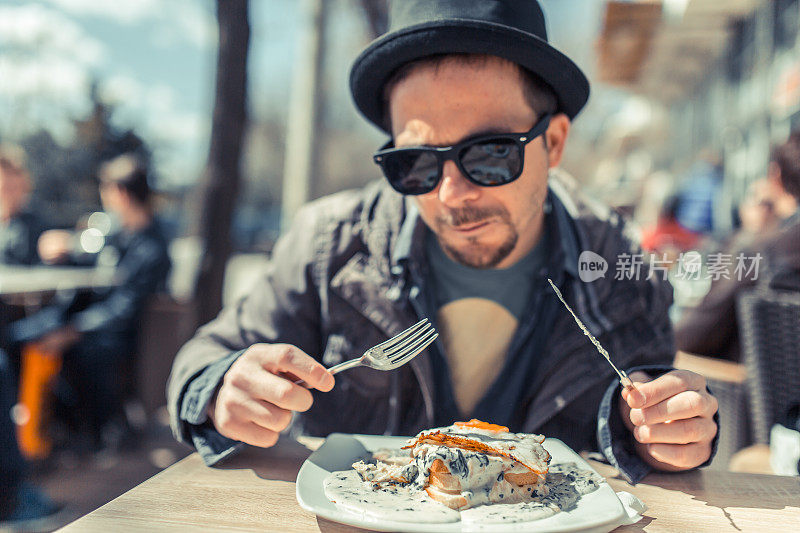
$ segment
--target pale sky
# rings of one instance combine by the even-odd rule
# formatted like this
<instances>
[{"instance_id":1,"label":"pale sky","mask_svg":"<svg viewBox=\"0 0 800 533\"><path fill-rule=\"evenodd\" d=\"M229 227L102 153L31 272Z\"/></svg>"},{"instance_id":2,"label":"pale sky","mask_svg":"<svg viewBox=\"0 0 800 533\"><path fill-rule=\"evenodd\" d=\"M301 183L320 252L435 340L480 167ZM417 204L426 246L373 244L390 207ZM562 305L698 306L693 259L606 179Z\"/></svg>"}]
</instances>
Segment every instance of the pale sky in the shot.
<instances>
[{"instance_id":1,"label":"pale sky","mask_svg":"<svg viewBox=\"0 0 800 533\"><path fill-rule=\"evenodd\" d=\"M63 143L71 138L70 119L84 117L89 109L88 88L93 79L100 80L101 95L118 105L112 119L122 128L134 128L155 150L155 162L164 186L193 183L205 159L213 93L213 75L216 57L216 22L212 0L0 0L0 136L13 138L44 127ZM256 118L268 115L284 118L298 43L298 29L303 19L299 0L251 0L250 105ZM328 66L330 98L343 104L328 107L350 119L356 114L349 100L347 77L350 61L367 41L366 25L355 0L329 0L336 3L331 14L327 57L337 58ZM552 41L583 68L591 71L593 38L601 21L600 0L543 0Z\"/></svg>"}]
</instances>

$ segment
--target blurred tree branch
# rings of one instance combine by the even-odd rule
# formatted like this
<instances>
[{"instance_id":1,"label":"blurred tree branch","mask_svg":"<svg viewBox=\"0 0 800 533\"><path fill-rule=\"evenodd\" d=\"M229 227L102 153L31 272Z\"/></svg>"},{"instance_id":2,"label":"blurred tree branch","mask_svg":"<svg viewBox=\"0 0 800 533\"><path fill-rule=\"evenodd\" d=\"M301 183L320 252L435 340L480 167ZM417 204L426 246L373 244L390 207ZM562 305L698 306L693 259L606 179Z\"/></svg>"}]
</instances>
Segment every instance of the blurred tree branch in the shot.
<instances>
[{"instance_id":1,"label":"blurred tree branch","mask_svg":"<svg viewBox=\"0 0 800 533\"><path fill-rule=\"evenodd\" d=\"M359 0L368 22L373 39L384 33L385 33L388 27L388 5L387 0Z\"/></svg>"},{"instance_id":2,"label":"blurred tree branch","mask_svg":"<svg viewBox=\"0 0 800 533\"><path fill-rule=\"evenodd\" d=\"M214 318L221 308L223 281L226 263L232 250L230 242L231 225L240 183L240 163L244 133L247 122L247 65L250 31L248 8L248 0L216 0L219 37L215 98L207 163L201 182L199 199L192 226L193 234L199 236L203 244L204 253L194 292L197 304L197 320L201 325Z\"/></svg>"}]
</instances>

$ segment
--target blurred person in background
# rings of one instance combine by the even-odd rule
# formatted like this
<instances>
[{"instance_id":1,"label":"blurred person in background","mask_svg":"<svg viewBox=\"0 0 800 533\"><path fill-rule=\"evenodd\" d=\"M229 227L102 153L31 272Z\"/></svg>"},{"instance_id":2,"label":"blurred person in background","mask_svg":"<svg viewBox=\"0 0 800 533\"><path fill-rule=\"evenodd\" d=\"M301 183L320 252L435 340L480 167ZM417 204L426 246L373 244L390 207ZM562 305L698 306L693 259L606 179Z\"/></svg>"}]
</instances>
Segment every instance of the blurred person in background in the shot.
<instances>
[{"instance_id":1,"label":"blurred person in background","mask_svg":"<svg viewBox=\"0 0 800 533\"><path fill-rule=\"evenodd\" d=\"M797 167L800 163L800 153L793 151L800 142L796 139L800 136L800 130L795 130L786 144L773 150L767 176L771 191L770 196L774 211L781 224L785 226L795 218L800 207L800 186L796 177Z\"/></svg>"},{"instance_id":2,"label":"blurred person in background","mask_svg":"<svg viewBox=\"0 0 800 533\"><path fill-rule=\"evenodd\" d=\"M54 529L59 523L56 519L59 508L45 493L25 480L27 466L19 450L16 435L16 427L11 416L12 408L15 402L12 372L8 359L4 351L0 348L0 531L34 531Z\"/></svg>"},{"instance_id":3,"label":"blurred person in background","mask_svg":"<svg viewBox=\"0 0 800 533\"><path fill-rule=\"evenodd\" d=\"M37 242L45 226L38 215L27 209L28 200L31 188L30 177L26 167L25 154L20 147L8 145L0 145L0 265L30 265L40 263L37 251Z\"/></svg>"},{"instance_id":4,"label":"blurred person in background","mask_svg":"<svg viewBox=\"0 0 800 533\"><path fill-rule=\"evenodd\" d=\"M800 290L800 212L797 207L800 196L800 131L794 131L785 143L773 149L770 160L768 180L777 188L772 198L773 204L784 217L775 228L753 238L751 243L741 251L747 257L763 256L763 260L757 277L742 277L731 275L729 279L722 277L712 282L709 292L697 307L686 310L675 328L677 349L692 353L738 361L741 357L736 315L736 300L739 293L760 283L777 290Z\"/></svg>"},{"instance_id":5,"label":"blurred person in background","mask_svg":"<svg viewBox=\"0 0 800 533\"><path fill-rule=\"evenodd\" d=\"M119 445L119 435L128 431L122 408L120 369L125 359L135 354L140 316L149 296L164 289L170 266L166 239L153 213L147 167L134 155L122 155L102 165L99 172L101 200L106 210L119 220L119 230L109 235L101 252L93 255L72 250L74 239L69 232L57 231L45 232L40 239L39 251L46 263L86 263L88 259L97 260L99 255L107 265L115 267L113 287L106 289L96 290L86 299L75 298L60 302L11 325L11 338L17 342L37 341L49 353L64 354L63 376L77 396L78 404L87 416L94 448Z\"/></svg>"},{"instance_id":6,"label":"blurred person in background","mask_svg":"<svg viewBox=\"0 0 800 533\"><path fill-rule=\"evenodd\" d=\"M762 178L751 183L739 208L740 228L751 235L757 235L774 230L780 223L782 218L789 218L779 215L776 209L776 194L782 194L790 197L778 183L779 190L776 190L775 183L767 178Z\"/></svg>"},{"instance_id":7,"label":"blurred person in background","mask_svg":"<svg viewBox=\"0 0 800 533\"><path fill-rule=\"evenodd\" d=\"M691 168L685 178L678 194L678 203L675 210L676 217L681 225L693 232L706 235L714 233L716 229L715 221L723 179L721 159L718 154L710 150L703 150L697 160Z\"/></svg>"},{"instance_id":8,"label":"blurred person in background","mask_svg":"<svg viewBox=\"0 0 800 533\"><path fill-rule=\"evenodd\" d=\"M776 210L776 196L782 192L777 190L775 184L766 177L753 182L749 185L744 198L738 208L739 228L729 242L726 248L729 252L737 251L750 246L762 236L775 230L781 224L781 219Z\"/></svg>"},{"instance_id":9,"label":"blurred person in background","mask_svg":"<svg viewBox=\"0 0 800 533\"><path fill-rule=\"evenodd\" d=\"M698 244L702 236L684 227L678 220L676 214L679 203L678 197L673 195L666 198L660 210L656 225L651 228L643 230L641 245L645 251L658 254L666 253L671 261L675 261L680 253L694 249Z\"/></svg>"}]
</instances>

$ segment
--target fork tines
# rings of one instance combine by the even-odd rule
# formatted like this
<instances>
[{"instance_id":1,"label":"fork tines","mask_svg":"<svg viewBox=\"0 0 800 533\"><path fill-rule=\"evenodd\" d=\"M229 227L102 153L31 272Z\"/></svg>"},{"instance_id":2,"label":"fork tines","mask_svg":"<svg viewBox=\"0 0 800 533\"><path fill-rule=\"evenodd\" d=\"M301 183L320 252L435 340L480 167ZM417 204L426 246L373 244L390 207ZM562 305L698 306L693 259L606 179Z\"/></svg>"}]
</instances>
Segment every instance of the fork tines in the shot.
<instances>
[{"instance_id":1,"label":"fork tines","mask_svg":"<svg viewBox=\"0 0 800 533\"><path fill-rule=\"evenodd\" d=\"M423 318L423 319L403 331L383 342L375 346L375 348L379 348L385 351L398 345L398 343L402 341L429 323L427 318Z\"/></svg>"},{"instance_id":2,"label":"fork tines","mask_svg":"<svg viewBox=\"0 0 800 533\"><path fill-rule=\"evenodd\" d=\"M404 361L417 355L435 341L438 336L438 334L432 327L428 334L413 345L409 347L407 351L399 354L389 356L391 364L396 365L402 364Z\"/></svg>"},{"instance_id":3,"label":"fork tines","mask_svg":"<svg viewBox=\"0 0 800 533\"><path fill-rule=\"evenodd\" d=\"M417 354L423 350L437 338L438 334L431 324L425 319L399 335L397 341L391 345L382 349L384 354L392 364L394 364L406 358Z\"/></svg>"}]
</instances>

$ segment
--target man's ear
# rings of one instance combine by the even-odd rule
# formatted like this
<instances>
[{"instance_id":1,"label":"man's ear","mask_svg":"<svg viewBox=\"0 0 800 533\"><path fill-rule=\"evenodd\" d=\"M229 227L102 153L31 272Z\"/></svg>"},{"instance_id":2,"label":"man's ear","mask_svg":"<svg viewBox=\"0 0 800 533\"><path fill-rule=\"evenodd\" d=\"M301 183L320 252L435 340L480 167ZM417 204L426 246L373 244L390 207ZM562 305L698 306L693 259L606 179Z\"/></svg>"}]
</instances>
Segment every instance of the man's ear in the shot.
<instances>
[{"instance_id":1,"label":"man's ear","mask_svg":"<svg viewBox=\"0 0 800 533\"><path fill-rule=\"evenodd\" d=\"M551 118L549 126L545 133L546 143L548 151L549 167L553 168L558 166L562 159L571 124L570 120L564 113L558 113Z\"/></svg>"}]
</instances>

